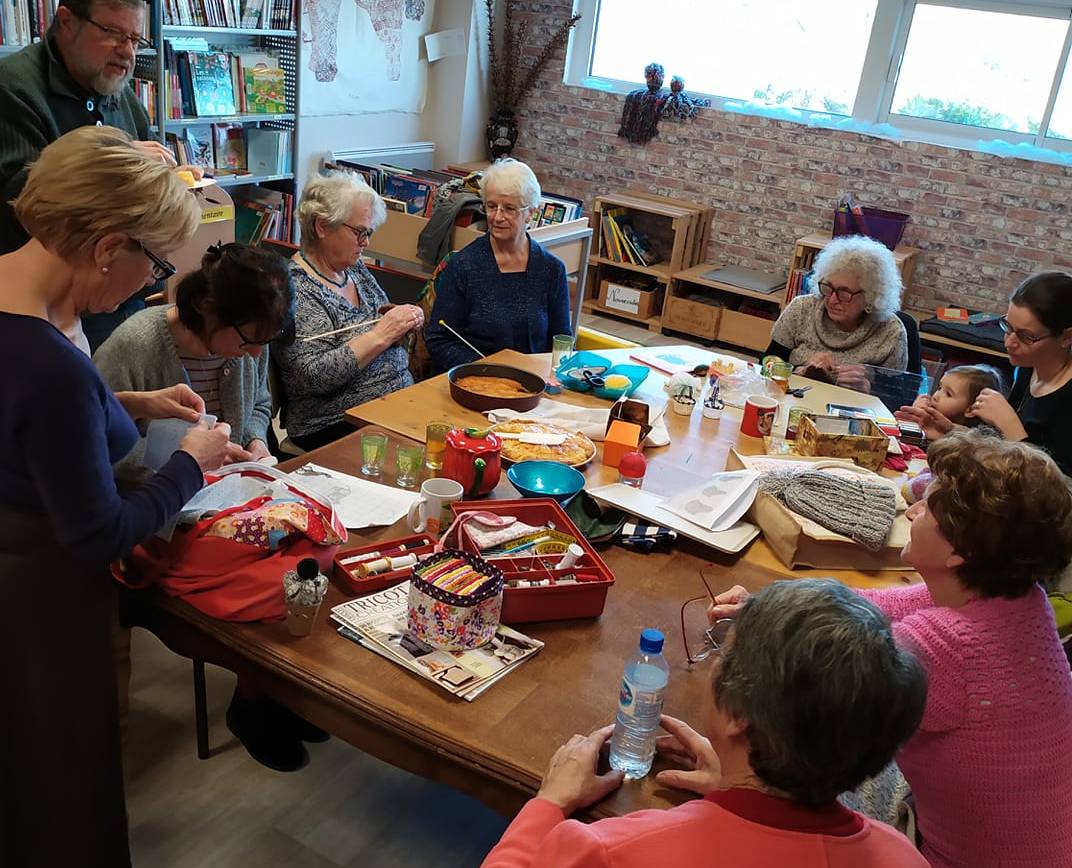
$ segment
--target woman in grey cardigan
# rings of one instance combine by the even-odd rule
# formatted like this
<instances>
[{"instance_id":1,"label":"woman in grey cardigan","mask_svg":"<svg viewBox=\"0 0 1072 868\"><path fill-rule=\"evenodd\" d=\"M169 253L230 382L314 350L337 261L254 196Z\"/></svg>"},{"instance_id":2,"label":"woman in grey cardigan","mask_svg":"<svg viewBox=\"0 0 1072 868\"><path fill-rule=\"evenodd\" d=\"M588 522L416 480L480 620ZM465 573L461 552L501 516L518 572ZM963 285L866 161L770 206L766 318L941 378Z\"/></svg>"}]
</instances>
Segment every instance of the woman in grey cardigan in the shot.
<instances>
[{"instance_id":1,"label":"woman in grey cardigan","mask_svg":"<svg viewBox=\"0 0 1072 868\"><path fill-rule=\"evenodd\" d=\"M883 244L861 235L835 239L823 249L814 262L812 280L818 287L818 293L798 297L787 306L775 324L767 353L787 360L798 369L798 373L822 371L841 386L867 389L862 365L867 364L905 371L908 361L907 334L897 315L903 286L893 255Z\"/></svg>"},{"instance_id":2,"label":"woman in grey cardigan","mask_svg":"<svg viewBox=\"0 0 1072 868\"><path fill-rule=\"evenodd\" d=\"M232 426L228 462L258 460L268 456L267 432L273 410L268 385L268 344L287 329L292 319L293 298L285 260L270 251L237 244L210 247L199 270L184 276L176 290L175 306L147 308L124 321L92 357L104 379L113 390L155 389L186 382L205 400L206 412ZM136 478L144 472L141 466L145 443L144 435L135 449L116 468L121 478Z\"/></svg>"}]
</instances>

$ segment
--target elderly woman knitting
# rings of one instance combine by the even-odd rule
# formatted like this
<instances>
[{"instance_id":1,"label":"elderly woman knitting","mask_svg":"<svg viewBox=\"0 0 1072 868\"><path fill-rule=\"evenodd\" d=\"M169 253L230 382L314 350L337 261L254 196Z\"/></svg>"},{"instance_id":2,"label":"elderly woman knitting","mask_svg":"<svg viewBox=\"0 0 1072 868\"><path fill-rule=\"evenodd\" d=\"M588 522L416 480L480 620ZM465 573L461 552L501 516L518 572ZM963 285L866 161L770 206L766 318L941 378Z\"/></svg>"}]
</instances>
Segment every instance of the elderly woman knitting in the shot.
<instances>
[{"instance_id":1,"label":"elderly woman knitting","mask_svg":"<svg viewBox=\"0 0 1072 868\"><path fill-rule=\"evenodd\" d=\"M550 352L554 335L571 333L569 294L564 264L525 233L530 212L539 204L541 192L535 175L526 164L506 157L486 169L481 180L481 193L487 214L488 233L453 256L436 283L436 297L426 333L427 348L435 366L441 370L476 360L474 352L441 325L441 321L465 337L481 353L488 354L507 348L524 353Z\"/></svg>"},{"instance_id":2,"label":"elderly woman knitting","mask_svg":"<svg viewBox=\"0 0 1072 868\"><path fill-rule=\"evenodd\" d=\"M913 793L923 853L934 868L994 865L1054 865L1067 862L1072 843L1072 680L1046 595L1037 582L1052 579L1072 557L1072 494L1054 460L1035 447L961 430L933 443L927 456L934 478L924 498L908 509L912 532L901 557L921 575L924 584L903 588L859 592L893 619L897 644L914 651L928 673L928 700L919 731L898 753L897 762ZM709 618L731 617L748 592L738 587L717 597Z\"/></svg>"},{"instance_id":3,"label":"elderly woman knitting","mask_svg":"<svg viewBox=\"0 0 1072 868\"><path fill-rule=\"evenodd\" d=\"M748 600L726 642L716 645L702 712L704 736L679 720L664 715L658 750L684 768L659 772L658 785L681 788L703 796L668 810L646 810L589 824L566 819L572 812L592 805L622 783L620 772L597 773L598 752L614 727L600 729L587 736L575 735L555 753L537 796L523 808L484 863L484 868L581 868L669 866L793 866L797 868L926 868L924 859L900 833L839 805L835 797L883 766L919 723L927 694L922 668L913 655L896 646L887 620L878 609L835 581L802 579L775 583Z\"/></svg>"},{"instance_id":4,"label":"elderly woman knitting","mask_svg":"<svg viewBox=\"0 0 1072 868\"><path fill-rule=\"evenodd\" d=\"M812 280L819 293L801 296L793 300L775 323L767 353L785 359L797 367L798 373L821 374L848 388L867 388L862 365L867 364L905 371L908 361L907 334L896 313L900 306L902 281L891 251L880 243L862 235L835 239L822 250L815 260Z\"/></svg>"},{"instance_id":5,"label":"elderly woman knitting","mask_svg":"<svg viewBox=\"0 0 1072 868\"><path fill-rule=\"evenodd\" d=\"M386 209L381 197L356 174L338 173L314 178L305 185L298 211L303 247L291 262L290 275L296 301L295 322L298 339L292 343L275 345L272 359L279 367L286 404L284 424L291 440L304 449L312 449L338 439L354 430L344 421L344 410L412 384L407 352L399 342L423 326L423 312L415 305L393 305L360 258L375 230L385 219Z\"/></svg>"}]
</instances>

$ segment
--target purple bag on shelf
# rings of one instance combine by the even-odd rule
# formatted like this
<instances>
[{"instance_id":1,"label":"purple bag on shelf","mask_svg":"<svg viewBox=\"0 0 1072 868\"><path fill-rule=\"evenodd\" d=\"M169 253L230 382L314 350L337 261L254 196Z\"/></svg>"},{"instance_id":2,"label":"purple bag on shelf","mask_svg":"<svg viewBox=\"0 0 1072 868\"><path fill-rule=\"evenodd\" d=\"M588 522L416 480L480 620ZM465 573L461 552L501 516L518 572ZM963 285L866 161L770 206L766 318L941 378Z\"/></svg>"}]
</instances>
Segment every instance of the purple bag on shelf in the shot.
<instances>
[{"instance_id":1,"label":"purple bag on shelf","mask_svg":"<svg viewBox=\"0 0 1072 868\"><path fill-rule=\"evenodd\" d=\"M902 237L910 216L904 213L857 205L851 194L846 194L837 205L834 217L833 237L856 235L862 235L875 239L894 252Z\"/></svg>"}]
</instances>

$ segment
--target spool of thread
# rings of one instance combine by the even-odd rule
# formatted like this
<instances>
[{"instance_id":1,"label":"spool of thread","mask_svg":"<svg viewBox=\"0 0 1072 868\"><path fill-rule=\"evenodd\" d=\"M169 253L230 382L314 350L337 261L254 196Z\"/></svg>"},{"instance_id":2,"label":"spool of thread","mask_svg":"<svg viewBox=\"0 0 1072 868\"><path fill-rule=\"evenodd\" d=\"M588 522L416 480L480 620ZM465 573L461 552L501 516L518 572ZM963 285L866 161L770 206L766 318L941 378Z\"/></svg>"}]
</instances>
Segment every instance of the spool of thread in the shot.
<instances>
[{"instance_id":1,"label":"spool of thread","mask_svg":"<svg viewBox=\"0 0 1072 868\"><path fill-rule=\"evenodd\" d=\"M557 566L562 569L569 569L574 567L578 561L585 553L583 548L578 544L574 543L569 545L564 555L559 562Z\"/></svg>"},{"instance_id":2,"label":"spool of thread","mask_svg":"<svg viewBox=\"0 0 1072 868\"><path fill-rule=\"evenodd\" d=\"M414 566L417 562L417 557L414 553L397 557L387 557L367 563L359 563L358 572L362 578L369 576Z\"/></svg>"}]
</instances>

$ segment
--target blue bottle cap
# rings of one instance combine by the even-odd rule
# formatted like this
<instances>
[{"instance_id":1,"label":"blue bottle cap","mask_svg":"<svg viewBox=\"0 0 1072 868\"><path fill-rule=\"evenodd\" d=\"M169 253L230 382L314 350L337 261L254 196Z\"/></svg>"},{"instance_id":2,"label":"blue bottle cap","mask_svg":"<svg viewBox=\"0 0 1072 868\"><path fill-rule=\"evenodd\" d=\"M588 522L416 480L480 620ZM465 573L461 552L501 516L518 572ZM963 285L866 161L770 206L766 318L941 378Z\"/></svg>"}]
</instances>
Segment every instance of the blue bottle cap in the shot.
<instances>
[{"instance_id":1,"label":"blue bottle cap","mask_svg":"<svg viewBox=\"0 0 1072 868\"><path fill-rule=\"evenodd\" d=\"M653 628L647 628L642 631L640 639L640 649L645 652L654 654L661 653L664 643L664 636L661 631Z\"/></svg>"}]
</instances>

